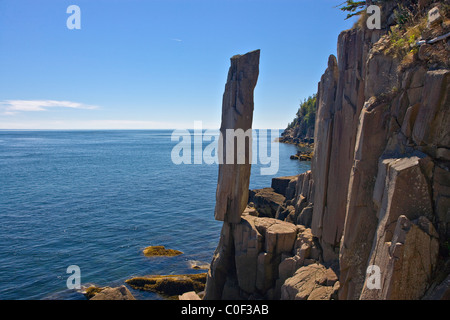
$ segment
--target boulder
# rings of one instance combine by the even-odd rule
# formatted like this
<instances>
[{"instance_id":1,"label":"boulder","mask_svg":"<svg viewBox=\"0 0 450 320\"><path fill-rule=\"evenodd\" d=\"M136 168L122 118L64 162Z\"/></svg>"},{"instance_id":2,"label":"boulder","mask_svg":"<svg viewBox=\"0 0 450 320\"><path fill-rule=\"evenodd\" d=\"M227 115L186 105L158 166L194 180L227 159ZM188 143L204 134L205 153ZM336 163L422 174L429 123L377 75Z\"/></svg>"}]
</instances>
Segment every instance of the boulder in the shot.
<instances>
[{"instance_id":1,"label":"boulder","mask_svg":"<svg viewBox=\"0 0 450 320\"><path fill-rule=\"evenodd\" d=\"M94 286L90 286L84 290L83 295L88 299L90 299L100 292L106 288Z\"/></svg>"},{"instance_id":2,"label":"boulder","mask_svg":"<svg viewBox=\"0 0 450 320\"><path fill-rule=\"evenodd\" d=\"M198 270L202 269L207 270L210 268L210 265L211 264L200 261L194 260L189 260L188 263L189 267L193 269Z\"/></svg>"},{"instance_id":3,"label":"boulder","mask_svg":"<svg viewBox=\"0 0 450 320\"><path fill-rule=\"evenodd\" d=\"M271 183L271 187L275 192L280 194L286 197L286 191L289 185L289 184L292 180L297 178L297 176L289 176L285 177L281 177L273 178Z\"/></svg>"},{"instance_id":4,"label":"boulder","mask_svg":"<svg viewBox=\"0 0 450 320\"><path fill-rule=\"evenodd\" d=\"M432 27L441 23L443 19L440 13L439 7L436 6L429 10L428 15L427 26L428 28Z\"/></svg>"},{"instance_id":5,"label":"boulder","mask_svg":"<svg viewBox=\"0 0 450 320\"><path fill-rule=\"evenodd\" d=\"M207 273L202 273L200 274L170 275L154 275L142 277L136 277L126 280L126 283L134 289L139 290L155 292L169 297L181 295L186 292L193 291L199 292L204 291Z\"/></svg>"},{"instance_id":6,"label":"boulder","mask_svg":"<svg viewBox=\"0 0 450 320\"><path fill-rule=\"evenodd\" d=\"M255 208L258 212L260 217L266 217L275 218L278 210L280 207L284 207L285 197L281 194L277 193L274 189L270 188L265 188L261 189L250 190L249 197L248 201L253 203Z\"/></svg>"},{"instance_id":7,"label":"boulder","mask_svg":"<svg viewBox=\"0 0 450 320\"><path fill-rule=\"evenodd\" d=\"M328 300L335 299L339 286L339 282L336 281L336 276L332 270L330 271L324 266L320 264L311 264L297 270L293 276L287 279L281 288L281 300Z\"/></svg>"},{"instance_id":8,"label":"boulder","mask_svg":"<svg viewBox=\"0 0 450 320\"><path fill-rule=\"evenodd\" d=\"M194 291L190 291L185 293L184 293L177 298L180 300L201 300L200 296Z\"/></svg>"},{"instance_id":9,"label":"boulder","mask_svg":"<svg viewBox=\"0 0 450 320\"><path fill-rule=\"evenodd\" d=\"M146 247L143 251L143 253L146 257L163 256L175 256L183 254L183 252L177 250L171 249L167 249L163 246L148 246L150 247Z\"/></svg>"},{"instance_id":10,"label":"boulder","mask_svg":"<svg viewBox=\"0 0 450 320\"><path fill-rule=\"evenodd\" d=\"M131 293L126 287L122 285L122 286L114 288L110 288L108 287L103 289L98 293L93 296L90 300L136 300L134 296Z\"/></svg>"}]
</instances>

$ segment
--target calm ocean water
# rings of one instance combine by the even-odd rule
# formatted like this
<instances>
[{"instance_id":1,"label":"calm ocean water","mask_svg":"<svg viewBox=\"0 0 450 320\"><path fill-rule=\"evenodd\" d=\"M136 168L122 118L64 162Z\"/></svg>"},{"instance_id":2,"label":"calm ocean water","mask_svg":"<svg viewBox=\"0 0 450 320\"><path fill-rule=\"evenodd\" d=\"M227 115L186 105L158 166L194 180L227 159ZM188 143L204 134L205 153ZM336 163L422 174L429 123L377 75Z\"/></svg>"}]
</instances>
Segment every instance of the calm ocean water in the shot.
<instances>
[{"instance_id":1,"label":"calm ocean water","mask_svg":"<svg viewBox=\"0 0 450 320\"><path fill-rule=\"evenodd\" d=\"M80 267L82 285L114 286L133 276L152 274L173 274L203 272L190 269L189 261L210 262L217 244L222 223L214 220L215 195L218 169L218 165L174 165L171 160L171 150L178 143L171 141L171 130L152 130L148 131L0 131L0 299L81 299L80 294L66 289L67 267L74 264ZM253 165L250 188L270 187L272 177L298 174L310 169L310 164L291 160L289 156L297 151L295 146L279 143L280 165L278 173L273 176L260 176L259 164ZM160 245L183 251L183 255L175 257L147 258L142 255L142 249L151 245ZM131 291L140 299L161 299L156 294Z\"/></svg>"}]
</instances>

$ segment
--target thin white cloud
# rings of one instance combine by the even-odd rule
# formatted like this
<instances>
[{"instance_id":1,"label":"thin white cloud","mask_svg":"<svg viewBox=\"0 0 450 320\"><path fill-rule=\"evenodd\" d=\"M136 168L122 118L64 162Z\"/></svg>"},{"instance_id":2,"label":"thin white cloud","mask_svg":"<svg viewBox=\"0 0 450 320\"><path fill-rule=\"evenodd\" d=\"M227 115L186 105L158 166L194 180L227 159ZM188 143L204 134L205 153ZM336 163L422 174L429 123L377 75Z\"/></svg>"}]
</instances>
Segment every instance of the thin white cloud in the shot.
<instances>
[{"instance_id":1,"label":"thin white cloud","mask_svg":"<svg viewBox=\"0 0 450 320\"><path fill-rule=\"evenodd\" d=\"M101 130L118 129L126 130L133 129L185 129L193 127L193 122L171 122L157 121L135 120L123 120L109 119L107 120L35 120L13 121L10 120L0 121L0 130L25 130L32 129L43 130L47 129L56 130L69 130L73 129L78 130L86 130L97 129ZM210 125L204 122L203 129L218 128L218 124Z\"/></svg>"},{"instance_id":2,"label":"thin white cloud","mask_svg":"<svg viewBox=\"0 0 450 320\"><path fill-rule=\"evenodd\" d=\"M182 42L183 40L175 38L174 39L170 39L177 42Z\"/></svg>"},{"instance_id":3,"label":"thin white cloud","mask_svg":"<svg viewBox=\"0 0 450 320\"><path fill-rule=\"evenodd\" d=\"M11 115L15 114L19 112L28 112L47 111L52 108L60 108L83 109L97 109L99 106L89 105L85 104L76 102L68 101L46 100L5 100L0 102L0 113L7 115Z\"/></svg>"}]
</instances>

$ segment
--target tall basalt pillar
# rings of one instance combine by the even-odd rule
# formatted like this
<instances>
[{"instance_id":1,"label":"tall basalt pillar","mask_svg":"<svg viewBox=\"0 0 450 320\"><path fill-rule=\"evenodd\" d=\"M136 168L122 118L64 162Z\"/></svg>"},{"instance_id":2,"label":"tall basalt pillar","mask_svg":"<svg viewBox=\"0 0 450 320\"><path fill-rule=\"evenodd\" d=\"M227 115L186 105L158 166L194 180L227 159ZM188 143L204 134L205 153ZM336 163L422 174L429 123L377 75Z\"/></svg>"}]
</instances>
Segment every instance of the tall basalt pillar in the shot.
<instances>
[{"instance_id":1,"label":"tall basalt pillar","mask_svg":"<svg viewBox=\"0 0 450 320\"><path fill-rule=\"evenodd\" d=\"M250 173L251 167L251 148L252 136L251 131L253 118L254 100L253 93L258 79L260 50L256 50L243 55L232 56L223 98L222 119L220 134L218 155L219 161L219 170L216 197L215 218L220 221L224 221L218 246L215 251L207 277L204 300L219 300L232 296L234 300L239 297L239 292L235 292L236 287L229 284L237 281L235 254L235 230L241 221L241 216L248 201ZM227 132L238 133L237 139L243 139L239 148L234 137L227 136Z\"/></svg>"},{"instance_id":2,"label":"tall basalt pillar","mask_svg":"<svg viewBox=\"0 0 450 320\"><path fill-rule=\"evenodd\" d=\"M254 89L256 85L259 73L259 64L260 50L256 50L243 55L232 56L223 98L222 113L222 121L220 130L219 149L219 171L216 195L215 220L231 223L239 223L248 200L248 196L252 156L251 155L252 135L251 131L252 127L254 103Z\"/></svg>"}]
</instances>

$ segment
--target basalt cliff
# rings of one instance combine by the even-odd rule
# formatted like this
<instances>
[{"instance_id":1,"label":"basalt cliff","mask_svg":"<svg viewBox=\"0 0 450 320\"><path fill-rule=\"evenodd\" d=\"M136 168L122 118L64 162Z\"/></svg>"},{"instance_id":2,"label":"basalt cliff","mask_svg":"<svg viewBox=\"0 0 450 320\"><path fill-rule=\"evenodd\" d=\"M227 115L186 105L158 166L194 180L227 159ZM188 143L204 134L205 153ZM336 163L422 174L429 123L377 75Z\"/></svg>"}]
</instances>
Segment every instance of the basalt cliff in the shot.
<instances>
[{"instance_id":1,"label":"basalt cliff","mask_svg":"<svg viewBox=\"0 0 450 320\"><path fill-rule=\"evenodd\" d=\"M443 2L419 1L415 8L415 23L399 26L397 1L382 2L382 29L368 29L362 22L339 35L337 57L330 55L327 68L318 85L314 140L314 154L311 170L298 176L275 178L270 188L249 191L247 205L242 205L242 196L247 197L247 191L233 195L233 191L248 188L249 167L224 167L219 174L218 197L222 208L216 208L216 215L224 222L219 243L208 272L205 299L448 299L450 295L449 256L450 221L450 41L445 35L450 31L448 8ZM232 126L243 121L250 129L253 99L249 99L257 80L257 68L245 66L245 59L257 64L254 54L243 59L238 57L233 60L224 97L224 114L222 122L227 121Z\"/></svg>"}]
</instances>

